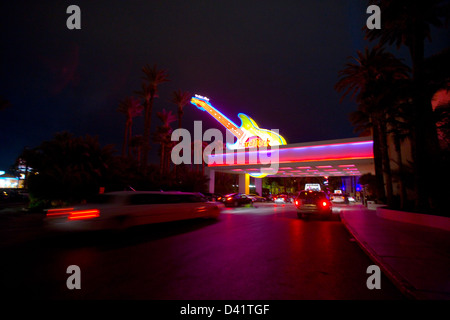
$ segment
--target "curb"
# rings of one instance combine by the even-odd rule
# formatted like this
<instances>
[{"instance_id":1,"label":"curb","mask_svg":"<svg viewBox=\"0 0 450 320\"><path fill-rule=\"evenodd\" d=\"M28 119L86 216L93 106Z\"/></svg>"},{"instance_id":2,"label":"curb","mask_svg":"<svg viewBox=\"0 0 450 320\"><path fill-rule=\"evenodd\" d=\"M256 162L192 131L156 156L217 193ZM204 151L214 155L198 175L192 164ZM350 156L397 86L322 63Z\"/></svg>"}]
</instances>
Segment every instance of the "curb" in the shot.
<instances>
[{"instance_id":1,"label":"curb","mask_svg":"<svg viewBox=\"0 0 450 320\"><path fill-rule=\"evenodd\" d=\"M349 224L345 218L345 214L340 213L341 220L344 225L362 249L377 266L379 266L382 271L391 281L408 299L415 300L419 300L421 299L416 293L415 287L405 279L397 272L385 262L383 260L365 241L361 240L359 235Z\"/></svg>"}]
</instances>

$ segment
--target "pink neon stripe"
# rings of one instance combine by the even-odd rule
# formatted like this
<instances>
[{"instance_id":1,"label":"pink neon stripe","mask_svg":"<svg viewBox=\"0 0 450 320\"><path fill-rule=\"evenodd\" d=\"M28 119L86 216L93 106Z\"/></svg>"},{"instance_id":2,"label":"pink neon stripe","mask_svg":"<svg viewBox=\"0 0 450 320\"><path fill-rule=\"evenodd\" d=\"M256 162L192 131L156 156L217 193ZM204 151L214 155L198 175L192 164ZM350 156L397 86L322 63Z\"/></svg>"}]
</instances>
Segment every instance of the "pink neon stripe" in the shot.
<instances>
[{"instance_id":1,"label":"pink neon stripe","mask_svg":"<svg viewBox=\"0 0 450 320\"><path fill-rule=\"evenodd\" d=\"M278 156L279 156L278 163L283 164L301 162L331 161L342 160L373 159L373 145L369 142L351 142L353 143L348 143L329 145L312 146L304 147L280 148ZM234 163L230 164L226 164L226 154L216 154L209 157L210 166L228 166L239 165L262 164L258 156L257 162L251 163L248 154L251 152L245 152L245 157L237 162L233 154ZM222 164L211 163L216 159L222 159ZM348 166L355 166L353 165L345 165ZM302 169L303 167L296 167Z\"/></svg>"}]
</instances>

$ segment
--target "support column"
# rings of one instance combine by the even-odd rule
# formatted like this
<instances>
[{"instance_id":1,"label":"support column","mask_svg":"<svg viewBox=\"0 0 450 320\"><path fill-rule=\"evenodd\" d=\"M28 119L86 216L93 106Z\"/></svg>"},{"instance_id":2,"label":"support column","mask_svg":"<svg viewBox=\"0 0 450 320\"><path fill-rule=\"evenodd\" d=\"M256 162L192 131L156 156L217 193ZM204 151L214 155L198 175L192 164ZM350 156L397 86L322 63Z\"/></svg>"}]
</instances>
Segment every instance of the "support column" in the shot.
<instances>
[{"instance_id":1,"label":"support column","mask_svg":"<svg viewBox=\"0 0 450 320\"><path fill-rule=\"evenodd\" d=\"M215 187L215 170L208 168L206 168L207 174L207 175L209 178L209 193L214 193Z\"/></svg>"},{"instance_id":2,"label":"support column","mask_svg":"<svg viewBox=\"0 0 450 320\"><path fill-rule=\"evenodd\" d=\"M262 178L256 178L254 179L255 183L256 193L260 196L262 196Z\"/></svg>"},{"instance_id":3,"label":"support column","mask_svg":"<svg viewBox=\"0 0 450 320\"><path fill-rule=\"evenodd\" d=\"M239 174L239 192L242 193L249 194L250 176L250 175L246 173L244 174Z\"/></svg>"}]
</instances>

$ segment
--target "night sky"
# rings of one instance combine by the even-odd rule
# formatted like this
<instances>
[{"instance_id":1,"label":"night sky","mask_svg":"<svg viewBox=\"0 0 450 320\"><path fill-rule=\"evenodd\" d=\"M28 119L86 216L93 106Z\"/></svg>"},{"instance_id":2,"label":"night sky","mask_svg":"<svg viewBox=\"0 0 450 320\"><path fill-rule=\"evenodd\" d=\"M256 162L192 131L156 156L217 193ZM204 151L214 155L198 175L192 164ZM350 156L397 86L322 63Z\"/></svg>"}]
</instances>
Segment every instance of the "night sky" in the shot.
<instances>
[{"instance_id":1,"label":"night sky","mask_svg":"<svg viewBox=\"0 0 450 320\"><path fill-rule=\"evenodd\" d=\"M57 132L68 131L77 136L87 134L98 136L102 145L115 144L118 152L121 148L126 117L116 111L120 101L141 88L142 67L147 64L167 70L171 81L160 86L160 97L155 101L152 132L160 122L155 113L165 108L176 114L176 106L170 102L172 92L179 89L209 97L212 104L239 125L238 113L243 112L252 117L262 128L279 130L289 143L356 137L347 115L357 107L347 100L339 104L340 96L333 88L347 59L365 46L362 29L368 17L366 1L357 0L247 1L179 0L155 1L65 1L3 1L1 5L1 79L0 94L11 102L11 106L0 112L0 170L7 170L25 146L34 147L49 139ZM223 127L206 113L189 104L185 109L183 121L184 127L191 129L194 120L203 120L203 129ZM75 4L81 8L81 30L70 30L66 28L67 6ZM448 31L433 31L433 44L426 49L426 56L439 52L447 45ZM142 117L135 121L134 134L143 133ZM397 50L391 51L410 63L405 49Z\"/></svg>"}]
</instances>

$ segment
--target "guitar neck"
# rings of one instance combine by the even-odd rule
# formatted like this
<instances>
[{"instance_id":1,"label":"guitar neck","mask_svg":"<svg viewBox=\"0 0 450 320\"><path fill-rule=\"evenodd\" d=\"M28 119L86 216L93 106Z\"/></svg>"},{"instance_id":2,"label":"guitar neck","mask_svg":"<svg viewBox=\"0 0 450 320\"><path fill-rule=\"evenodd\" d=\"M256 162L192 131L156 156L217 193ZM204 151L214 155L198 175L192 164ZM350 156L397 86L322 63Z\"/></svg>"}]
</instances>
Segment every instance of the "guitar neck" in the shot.
<instances>
[{"instance_id":1,"label":"guitar neck","mask_svg":"<svg viewBox=\"0 0 450 320\"><path fill-rule=\"evenodd\" d=\"M230 120L220 112L213 107L208 103L205 102L205 101L199 100L195 103L197 103L214 118L219 122L234 135L238 138L241 138L244 134L242 130L238 127Z\"/></svg>"}]
</instances>

